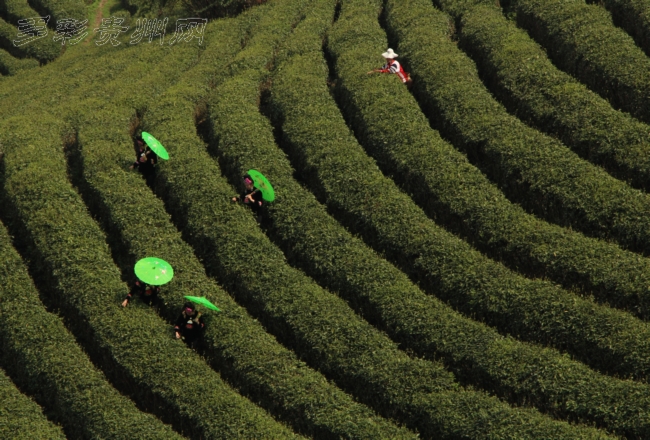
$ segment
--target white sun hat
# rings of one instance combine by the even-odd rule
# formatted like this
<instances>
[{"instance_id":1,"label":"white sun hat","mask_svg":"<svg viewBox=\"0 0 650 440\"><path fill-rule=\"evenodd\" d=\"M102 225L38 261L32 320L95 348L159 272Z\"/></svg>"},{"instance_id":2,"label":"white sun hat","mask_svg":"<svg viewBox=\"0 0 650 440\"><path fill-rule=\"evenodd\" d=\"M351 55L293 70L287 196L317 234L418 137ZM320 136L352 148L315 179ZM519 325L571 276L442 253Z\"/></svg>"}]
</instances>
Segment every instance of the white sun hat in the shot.
<instances>
[{"instance_id":1,"label":"white sun hat","mask_svg":"<svg viewBox=\"0 0 650 440\"><path fill-rule=\"evenodd\" d=\"M398 54L395 53L392 48L389 48L386 52L382 53L382 56L385 58L394 58L398 57Z\"/></svg>"}]
</instances>

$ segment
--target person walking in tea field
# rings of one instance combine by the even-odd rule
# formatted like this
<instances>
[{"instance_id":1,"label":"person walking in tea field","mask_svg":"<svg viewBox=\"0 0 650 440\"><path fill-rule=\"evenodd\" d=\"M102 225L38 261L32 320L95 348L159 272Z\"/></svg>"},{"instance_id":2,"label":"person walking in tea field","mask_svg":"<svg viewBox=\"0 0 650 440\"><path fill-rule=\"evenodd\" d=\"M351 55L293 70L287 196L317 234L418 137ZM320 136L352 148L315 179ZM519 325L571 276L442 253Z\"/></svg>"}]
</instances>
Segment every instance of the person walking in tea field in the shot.
<instances>
[{"instance_id":1,"label":"person walking in tea field","mask_svg":"<svg viewBox=\"0 0 650 440\"><path fill-rule=\"evenodd\" d=\"M152 286L145 283L139 280L137 280L133 285L130 291L127 296L122 303L122 307L126 307L134 295L139 295L143 302L149 305L156 305L160 291L160 286Z\"/></svg>"},{"instance_id":2,"label":"person walking in tea field","mask_svg":"<svg viewBox=\"0 0 650 440\"><path fill-rule=\"evenodd\" d=\"M144 175L148 182L152 181L155 174L155 167L158 157L144 142L141 137L137 137L135 142L136 158L135 162L130 167L130 169L137 169Z\"/></svg>"},{"instance_id":3,"label":"person walking in tea field","mask_svg":"<svg viewBox=\"0 0 650 440\"><path fill-rule=\"evenodd\" d=\"M403 68L399 62L394 59L399 56L393 51L394 50L390 48L385 52L381 55L386 59L386 62L382 68L373 70L367 73L369 74L376 73L390 73L395 74L399 77L402 82L406 84L410 87L412 81L409 74L405 72Z\"/></svg>"},{"instance_id":4,"label":"person walking in tea field","mask_svg":"<svg viewBox=\"0 0 650 440\"><path fill-rule=\"evenodd\" d=\"M254 182L250 175L246 174L243 178L244 188L244 192L239 196L233 197L232 200L234 202L241 202L251 207L254 213L259 216L261 209L263 205L263 197L262 192L254 187Z\"/></svg>"},{"instance_id":5,"label":"person walking in tea field","mask_svg":"<svg viewBox=\"0 0 650 440\"><path fill-rule=\"evenodd\" d=\"M202 321L201 313L196 310L194 304L186 302L181 313L177 319L174 327L176 340L182 338L187 345L193 348L195 343L201 335L201 333L205 325Z\"/></svg>"}]
</instances>

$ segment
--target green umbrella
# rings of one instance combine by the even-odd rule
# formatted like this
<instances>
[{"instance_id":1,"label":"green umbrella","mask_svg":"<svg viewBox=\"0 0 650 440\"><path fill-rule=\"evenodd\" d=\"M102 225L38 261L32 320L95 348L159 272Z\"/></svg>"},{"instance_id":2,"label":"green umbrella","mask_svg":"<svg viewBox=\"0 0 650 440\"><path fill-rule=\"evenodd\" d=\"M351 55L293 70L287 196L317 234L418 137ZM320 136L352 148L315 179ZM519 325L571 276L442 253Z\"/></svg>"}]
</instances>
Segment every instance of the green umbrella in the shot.
<instances>
[{"instance_id":1,"label":"green umbrella","mask_svg":"<svg viewBox=\"0 0 650 440\"><path fill-rule=\"evenodd\" d=\"M248 171L248 175L250 175L254 182L254 187L260 190L262 194L264 200L268 202L272 202L275 198L274 190L272 186L265 176L256 170L252 169Z\"/></svg>"},{"instance_id":2,"label":"green umbrella","mask_svg":"<svg viewBox=\"0 0 650 440\"><path fill-rule=\"evenodd\" d=\"M137 277L144 282L151 285L163 285L170 281L173 277L174 272L170 264L163 260L155 257L147 257L138 261L135 265L134 270Z\"/></svg>"},{"instance_id":3,"label":"green umbrella","mask_svg":"<svg viewBox=\"0 0 650 440\"><path fill-rule=\"evenodd\" d=\"M218 311L222 311L221 310L204 297L186 296L184 297L194 303L202 305L212 310Z\"/></svg>"},{"instance_id":4,"label":"green umbrella","mask_svg":"<svg viewBox=\"0 0 650 440\"><path fill-rule=\"evenodd\" d=\"M160 157L165 160L169 160L169 154L161 143L155 138L147 132L142 132L142 138L151 149L155 153Z\"/></svg>"}]
</instances>

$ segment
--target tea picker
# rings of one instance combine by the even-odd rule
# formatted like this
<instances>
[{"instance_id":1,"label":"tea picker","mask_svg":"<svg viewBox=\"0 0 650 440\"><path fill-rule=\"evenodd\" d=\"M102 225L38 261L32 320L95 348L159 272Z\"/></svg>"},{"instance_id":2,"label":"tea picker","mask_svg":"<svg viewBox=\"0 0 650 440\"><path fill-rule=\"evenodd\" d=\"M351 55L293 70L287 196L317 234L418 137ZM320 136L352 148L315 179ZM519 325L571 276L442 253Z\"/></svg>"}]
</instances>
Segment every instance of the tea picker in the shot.
<instances>
[{"instance_id":1,"label":"tea picker","mask_svg":"<svg viewBox=\"0 0 650 440\"><path fill-rule=\"evenodd\" d=\"M254 213L259 216L262 208L265 202L270 202L274 201L275 197L274 189L266 177L256 170L250 169L243 178L244 188L245 186L244 192L239 196L231 198L233 202L241 202L248 206L250 206Z\"/></svg>"},{"instance_id":2,"label":"tea picker","mask_svg":"<svg viewBox=\"0 0 650 440\"><path fill-rule=\"evenodd\" d=\"M160 290L159 286L168 283L173 277L174 272L170 264L163 260L155 257L147 257L140 260L135 264L134 271L138 279L133 285L130 291L122 303L122 307L126 307L133 296L139 295L143 302L149 305L156 304Z\"/></svg>"},{"instance_id":3,"label":"tea picker","mask_svg":"<svg viewBox=\"0 0 650 440\"><path fill-rule=\"evenodd\" d=\"M386 60L386 62L382 68L373 70L367 73L369 74L376 73L392 73L397 75L403 83L407 84L408 88L413 83L410 76L403 68L399 62L395 60L399 55L394 52L390 47L386 52L382 53L382 55Z\"/></svg>"},{"instance_id":4,"label":"tea picker","mask_svg":"<svg viewBox=\"0 0 650 440\"><path fill-rule=\"evenodd\" d=\"M174 329L176 339L182 339L188 346L193 347L195 343L200 337L205 325L203 321L201 312L197 311L193 303L199 304L216 311L221 310L204 297L184 296L191 302L186 302L179 316L176 321Z\"/></svg>"},{"instance_id":5,"label":"tea picker","mask_svg":"<svg viewBox=\"0 0 650 440\"><path fill-rule=\"evenodd\" d=\"M157 163L159 157L165 160L169 160L169 154L160 142L150 134L146 132L142 132L141 138L136 139L137 146L136 151L136 160L130 169L137 168L145 177L150 185L152 183L155 176L155 166Z\"/></svg>"}]
</instances>

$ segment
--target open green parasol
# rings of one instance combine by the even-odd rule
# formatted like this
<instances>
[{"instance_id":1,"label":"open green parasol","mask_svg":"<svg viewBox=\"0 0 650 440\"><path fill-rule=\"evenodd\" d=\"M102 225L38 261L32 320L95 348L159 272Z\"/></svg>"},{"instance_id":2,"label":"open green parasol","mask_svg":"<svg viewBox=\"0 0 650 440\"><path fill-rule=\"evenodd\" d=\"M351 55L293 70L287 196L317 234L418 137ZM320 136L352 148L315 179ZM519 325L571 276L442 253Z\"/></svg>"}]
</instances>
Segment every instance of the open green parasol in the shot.
<instances>
[{"instance_id":1,"label":"open green parasol","mask_svg":"<svg viewBox=\"0 0 650 440\"><path fill-rule=\"evenodd\" d=\"M135 265L134 270L137 277L144 282L151 285L163 285L170 281L173 277L174 272L170 264L163 260L155 257L147 257L138 261Z\"/></svg>"},{"instance_id":2,"label":"open green parasol","mask_svg":"<svg viewBox=\"0 0 650 440\"><path fill-rule=\"evenodd\" d=\"M222 311L221 310L204 297L186 296L183 297L187 299L190 301L204 306L212 310L218 311Z\"/></svg>"},{"instance_id":3,"label":"open green parasol","mask_svg":"<svg viewBox=\"0 0 650 440\"><path fill-rule=\"evenodd\" d=\"M165 160L169 160L169 155L164 147L157 139L147 132L142 132L142 138L151 149L155 153L160 157Z\"/></svg>"},{"instance_id":4,"label":"open green parasol","mask_svg":"<svg viewBox=\"0 0 650 440\"><path fill-rule=\"evenodd\" d=\"M274 190L272 186L265 176L256 170L252 169L247 172L251 177L254 182L254 187L260 190L262 194L264 200L268 202L272 202L275 198Z\"/></svg>"}]
</instances>

